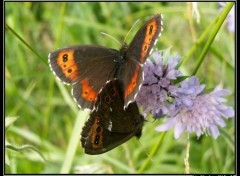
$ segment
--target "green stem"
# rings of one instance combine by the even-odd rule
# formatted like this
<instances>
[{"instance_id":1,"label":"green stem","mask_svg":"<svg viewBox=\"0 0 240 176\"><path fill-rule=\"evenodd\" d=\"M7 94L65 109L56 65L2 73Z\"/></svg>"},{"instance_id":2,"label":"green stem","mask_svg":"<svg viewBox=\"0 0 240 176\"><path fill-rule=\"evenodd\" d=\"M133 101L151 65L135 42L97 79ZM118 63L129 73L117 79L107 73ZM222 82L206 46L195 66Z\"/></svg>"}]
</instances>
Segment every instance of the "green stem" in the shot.
<instances>
[{"instance_id":1,"label":"green stem","mask_svg":"<svg viewBox=\"0 0 240 176\"><path fill-rule=\"evenodd\" d=\"M10 26L7 25L9 24L5 24L5 28L9 29L23 44L27 46L27 48L29 48L36 56L42 60L42 62L46 64L47 65L48 64L46 59L42 58L28 43L21 37L20 38L20 34L19 36Z\"/></svg>"},{"instance_id":2,"label":"green stem","mask_svg":"<svg viewBox=\"0 0 240 176\"><path fill-rule=\"evenodd\" d=\"M179 65L179 68L182 64L183 66L190 58L194 52L197 48L197 46L201 43L202 43L209 33L213 27L216 23L218 19L218 17L216 17L213 22L209 25L201 35L199 38L192 47L187 54L183 60Z\"/></svg>"},{"instance_id":3,"label":"green stem","mask_svg":"<svg viewBox=\"0 0 240 176\"><path fill-rule=\"evenodd\" d=\"M150 163L151 160L155 154L155 152L156 154L161 144L166 133L164 132L162 132L159 138L159 139L155 145L149 156L145 162L140 168L137 172L138 174L143 172L147 167Z\"/></svg>"},{"instance_id":4,"label":"green stem","mask_svg":"<svg viewBox=\"0 0 240 176\"><path fill-rule=\"evenodd\" d=\"M77 148L80 144L80 137L81 131L82 129L80 127L83 121L84 120L85 120L89 113L90 112L84 111L79 111L78 116L77 114L76 120L74 124L74 126L70 140L68 144L68 146L65 157L60 173L62 174L66 174L70 173L70 171L74 158Z\"/></svg>"},{"instance_id":5,"label":"green stem","mask_svg":"<svg viewBox=\"0 0 240 176\"><path fill-rule=\"evenodd\" d=\"M229 2L224 9L220 15L216 24L210 36L209 37L209 38L199 58L198 57L198 61L199 61L191 75L196 75L197 71L199 70L200 66L202 63L208 51L216 36L225 19L230 11L234 4L234 2Z\"/></svg>"}]
</instances>

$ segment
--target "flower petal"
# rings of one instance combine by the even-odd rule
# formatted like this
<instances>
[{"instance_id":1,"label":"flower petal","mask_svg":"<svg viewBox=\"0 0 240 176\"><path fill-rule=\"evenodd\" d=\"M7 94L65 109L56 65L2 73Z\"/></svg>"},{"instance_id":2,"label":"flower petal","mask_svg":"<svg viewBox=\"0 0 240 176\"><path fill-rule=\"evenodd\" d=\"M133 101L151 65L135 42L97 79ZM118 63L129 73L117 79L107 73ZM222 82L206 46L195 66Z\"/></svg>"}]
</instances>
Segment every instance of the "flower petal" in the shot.
<instances>
[{"instance_id":1,"label":"flower petal","mask_svg":"<svg viewBox=\"0 0 240 176\"><path fill-rule=\"evenodd\" d=\"M174 118L169 118L167 119L166 119L165 123L155 128L155 130L160 132L167 131L173 128L175 124L176 119Z\"/></svg>"},{"instance_id":2,"label":"flower petal","mask_svg":"<svg viewBox=\"0 0 240 176\"><path fill-rule=\"evenodd\" d=\"M177 123L174 129L175 130L174 133L174 138L177 139L178 139L185 129L185 125L182 123Z\"/></svg>"}]
</instances>

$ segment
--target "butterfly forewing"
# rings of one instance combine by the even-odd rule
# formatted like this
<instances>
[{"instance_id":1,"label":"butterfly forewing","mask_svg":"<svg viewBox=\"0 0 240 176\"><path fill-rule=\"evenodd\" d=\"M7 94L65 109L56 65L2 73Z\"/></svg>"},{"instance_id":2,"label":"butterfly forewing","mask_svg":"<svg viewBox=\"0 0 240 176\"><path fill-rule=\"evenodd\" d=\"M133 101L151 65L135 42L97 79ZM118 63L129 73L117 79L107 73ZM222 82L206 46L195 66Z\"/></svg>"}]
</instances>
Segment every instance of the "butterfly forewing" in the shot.
<instances>
[{"instance_id":1,"label":"butterfly forewing","mask_svg":"<svg viewBox=\"0 0 240 176\"><path fill-rule=\"evenodd\" d=\"M162 15L160 14L156 14L144 23L143 25L138 31L129 45L128 49L126 53L127 57L138 62L142 64L144 64L150 53L157 41L162 31Z\"/></svg>"}]
</instances>

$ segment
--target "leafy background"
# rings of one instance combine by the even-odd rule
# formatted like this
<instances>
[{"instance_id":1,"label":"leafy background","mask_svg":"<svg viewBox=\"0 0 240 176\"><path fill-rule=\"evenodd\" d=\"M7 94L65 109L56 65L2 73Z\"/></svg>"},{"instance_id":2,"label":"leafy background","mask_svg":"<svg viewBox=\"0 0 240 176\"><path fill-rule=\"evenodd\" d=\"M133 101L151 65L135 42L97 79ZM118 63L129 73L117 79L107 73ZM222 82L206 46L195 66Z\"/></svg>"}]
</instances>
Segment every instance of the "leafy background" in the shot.
<instances>
[{"instance_id":1,"label":"leafy background","mask_svg":"<svg viewBox=\"0 0 240 176\"><path fill-rule=\"evenodd\" d=\"M196 65L197 60L205 45L208 36L199 42L197 41L201 35L219 14L219 2L201 2L197 3L200 16L200 23L192 15L192 3L182 2L69 2L5 2L5 52L5 167L5 173L19 174L44 173L157 173L161 174L185 173L184 159L186 155L186 147L189 140L191 144L189 154L190 173L235 173L235 118L228 120L226 128L222 129L220 137L216 140L209 136L203 136L198 139L193 135L183 134L178 141L173 138L173 130L162 135L154 130L157 125L161 124L162 120L153 121L150 116L149 121L145 123L142 135L139 141L133 138L110 152L97 156L85 155L79 142L81 129L88 116L88 112L81 112L70 95L71 86L65 86L56 79L48 67L47 60L48 53L58 48L79 44L94 44L117 48L121 47L113 40L99 33L104 31L120 41L122 41L129 30L137 19L141 20L130 33L125 42L129 43L140 26L146 19L156 13L162 13L164 17L164 30L156 48L163 50L171 47L171 54L179 54L183 59L195 44L196 48L187 61L179 69L188 76ZM220 82L224 88L231 90L233 94L228 97L227 105L234 106L235 83L234 79L235 43L234 33L229 32L224 24L218 33L197 74L202 83L206 84L207 89L212 89ZM160 141L160 145L145 168L141 167L148 161L148 156L156 145L156 141ZM26 43L19 40L18 34Z\"/></svg>"}]
</instances>

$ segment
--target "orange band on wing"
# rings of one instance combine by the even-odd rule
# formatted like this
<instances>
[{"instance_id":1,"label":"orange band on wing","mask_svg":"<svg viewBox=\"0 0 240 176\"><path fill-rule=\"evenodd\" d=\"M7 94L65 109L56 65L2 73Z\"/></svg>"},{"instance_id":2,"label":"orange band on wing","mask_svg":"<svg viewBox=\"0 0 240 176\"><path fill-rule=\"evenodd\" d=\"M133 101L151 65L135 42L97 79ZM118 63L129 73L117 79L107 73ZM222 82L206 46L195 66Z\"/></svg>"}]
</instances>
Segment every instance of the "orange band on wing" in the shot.
<instances>
[{"instance_id":1,"label":"orange band on wing","mask_svg":"<svg viewBox=\"0 0 240 176\"><path fill-rule=\"evenodd\" d=\"M92 89L93 88L89 86L89 83L87 79L84 79L80 81L82 84L82 97L87 100L91 102L94 101L97 95L97 93Z\"/></svg>"},{"instance_id":2,"label":"orange band on wing","mask_svg":"<svg viewBox=\"0 0 240 176\"><path fill-rule=\"evenodd\" d=\"M153 37L154 36L156 32L158 27L157 24L156 20L155 20L151 22L147 25L147 28L143 44L142 46L140 59L141 63L143 63L146 55L148 54L150 45L152 41Z\"/></svg>"},{"instance_id":3,"label":"orange band on wing","mask_svg":"<svg viewBox=\"0 0 240 176\"><path fill-rule=\"evenodd\" d=\"M95 119L90 131L91 135L90 134L92 146L95 149L104 147L103 146L102 140L103 136L103 128L100 124L99 118L98 115Z\"/></svg>"},{"instance_id":4,"label":"orange band on wing","mask_svg":"<svg viewBox=\"0 0 240 176\"><path fill-rule=\"evenodd\" d=\"M136 86L136 84L140 68L140 66L138 65L136 65L136 69L132 78L131 81L127 87L126 91L125 92L125 98L130 94L131 94Z\"/></svg>"},{"instance_id":5,"label":"orange band on wing","mask_svg":"<svg viewBox=\"0 0 240 176\"><path fill-rule=\"evenodd\" d=\"M59 52L57 59L57 63L58 65L61 69L64 75L71 80L74 81L78 78L77 64L75 63L74 56L74 51L72 50L69 50L65 51Z\"/></svg>"}]
</instances>

